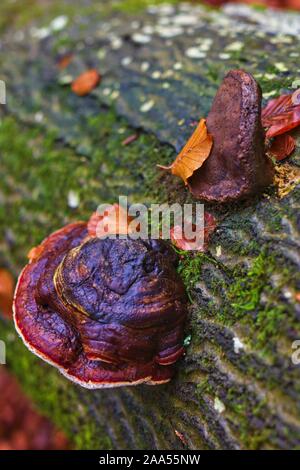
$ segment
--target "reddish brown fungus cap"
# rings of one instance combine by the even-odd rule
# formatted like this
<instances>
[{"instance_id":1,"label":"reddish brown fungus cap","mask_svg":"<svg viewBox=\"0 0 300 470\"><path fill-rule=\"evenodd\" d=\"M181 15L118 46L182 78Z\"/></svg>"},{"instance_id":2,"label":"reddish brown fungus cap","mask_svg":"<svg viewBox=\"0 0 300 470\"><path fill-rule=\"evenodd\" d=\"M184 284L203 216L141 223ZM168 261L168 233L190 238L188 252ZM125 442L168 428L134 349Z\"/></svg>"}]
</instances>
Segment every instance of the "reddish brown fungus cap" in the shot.
<instances>
[{"instance_id":1,"label":"reddish brown fungus cap","mask_svg":"<svg viewBox=\"0 0 300 470\"><path fill-rule=\"evenodd\" d=\"M208 131L213 137L213 147L210 155L200 168L188 180L189 188L195 197L211 202L217 202L221 203L244 199L249 196L256 194L272 183L274 174L273 165L270 159L265 155L264 132L261 122L261 91L259 86L252 75L241 70L232 70L225 77L214 99L211 110L206 121Z\"/></svg>"},{"instance_id":2,"label":"reddish brown fungus cap","mask_svg":"<svg viewBox=\"0 0 300 470\"><path fill-rule=\"evenodd\" d=\"M176 271L176 255L170 246L161 240L101 239L89 236L86 223L78 222L67 226L48 237L34 252L30 262L21 273L15 293L14 306L14 318L16 327L26 346L34 353L57 368L69 379L89 388L109 387L142 383L155 384L168 382L174 373L174 364L183 352L183 327L186 315L186 298L183 285Z\"/></svg>"}]
</instances>

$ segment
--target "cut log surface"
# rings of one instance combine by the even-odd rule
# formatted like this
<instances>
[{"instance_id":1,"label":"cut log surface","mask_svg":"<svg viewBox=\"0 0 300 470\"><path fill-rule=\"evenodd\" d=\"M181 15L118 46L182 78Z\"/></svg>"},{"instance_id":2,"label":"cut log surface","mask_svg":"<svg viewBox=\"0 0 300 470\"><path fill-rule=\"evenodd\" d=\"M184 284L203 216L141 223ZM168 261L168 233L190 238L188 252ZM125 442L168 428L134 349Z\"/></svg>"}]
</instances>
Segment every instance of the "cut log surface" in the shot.
<instances>
[{"instance_id":1,"label":"cut log surface","mask_svg":"<svg viewBox=\"0 0 300 470\"><path fill-rule=\"evenodd\" d=\"M130 202L189 202L193 199L179 180L156 169L156 164L170 164L201 117L207 116L214 96L225 74L231 69L242 68L253 74L261 86L265 100L299 85L299 58L300 14L275 11L262 11L235 5L212 11L196 5L156 5L134 13L123 11L117 3L110 7L95 1L76 4L78 11L59 16L46 23L37 18L29 26L9 28L1 37L0 62L1 78L6 84L6 105L1 107L0 144L0 265L18 275L26 260L26 252L50 233L72 220L86 220L101 202L117 202L118 195L127 194ZM9 322L0 319L0 339L7 341L7 363L40 408L68 433L78 448L151 449L286 449L300 447L300 366L293 362L293 342L300 339L300 259L299 250L300 158L298 137L297 149L289 161L277 164L275 182L265 193L240 204L207 207L219 222L206 254L184 254L178 267L191 299L186 335L186 355L179 361L175 378L168 385L127 387L107 390L89 391L72 384L26 350ZM101 83L87 96L81 97L71 92L71 81L91 67L101 74ZM125 147L121 142L138 130L138 138ZM69 54L71 61L64 69L58 66L60 59Z\"/></svg>"}]
</instances>

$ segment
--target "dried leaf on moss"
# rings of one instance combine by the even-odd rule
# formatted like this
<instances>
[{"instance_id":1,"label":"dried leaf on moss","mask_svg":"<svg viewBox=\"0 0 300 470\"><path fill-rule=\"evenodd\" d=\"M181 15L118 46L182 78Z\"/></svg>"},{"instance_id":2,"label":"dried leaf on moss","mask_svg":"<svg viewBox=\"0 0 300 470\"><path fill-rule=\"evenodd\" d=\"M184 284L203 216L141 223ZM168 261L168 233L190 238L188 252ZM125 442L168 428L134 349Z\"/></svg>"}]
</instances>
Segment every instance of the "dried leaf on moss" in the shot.
<instances>
[{"instance_id":1,"label":"dried leaf on moss","mask_svg":"<svg viewBox=\"0 0 300 470\"><path fill-rule=\"evenodd\" d=\"M296 144L295 139L291 136L287 134L283 134L276 137L274 139L269 150L269 153L278 161L280 161L288 157L294 151Z\"/></svg>"},{"instance_id":2,"label":"dried leaf on moss","mask_svg":"<svg viewBox=\"0 0 300 470\"><path fill-rule=\"evenodd\" d=\"M158 167L166 170L170 170L172 174L176 175L183 179L184 183L187 184L187 180L195 171L201 167L210 154L213 143L213 138L207 131L205 119L201 119L196 129L188 141L178 155L173 163L169 166L158 165Z\"/></svg>"},{"instance_id":3,"label":"dried leaf on moss","mask_svg":"<svg viewBox=\"0 0 300 470\"><path fill-rule=\"evenodd\" d=\"M88 94L97 86L100 81L101 77L97 70L93 69L91 69L84 72L77 77L72 83L71 87L73 92L79 96L83 96Z\"/></svg>"}]
</instances>

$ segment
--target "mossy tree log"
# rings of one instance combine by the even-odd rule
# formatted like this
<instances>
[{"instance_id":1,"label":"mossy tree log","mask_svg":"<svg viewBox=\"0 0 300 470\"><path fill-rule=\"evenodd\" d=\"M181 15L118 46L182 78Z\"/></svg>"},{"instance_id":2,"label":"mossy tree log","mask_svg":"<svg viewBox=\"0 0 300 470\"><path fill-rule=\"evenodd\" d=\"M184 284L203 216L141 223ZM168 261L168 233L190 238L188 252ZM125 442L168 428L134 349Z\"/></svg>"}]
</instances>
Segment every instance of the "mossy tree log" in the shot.
<instances>
[{"instance_id":1,"label":"mossy tree log","mask_svg":"<svg viewBox=\"0 0 300 470\"><path fill-rule=\"evenodd\" d=\"M0 146L1 183L0 188L0 265L9 269L17 276L26 259L26 253L52 231L73 220L87 219L100 202L116 202L118 195L128 195L130 202L184 202L193 200L179 180L156 170L156 163L168 164L191 131L190 123L206 115L220 81L228 69L242 67L253 73L261 84L266 99L292 87L298 78L300 16L241 8L238 18L231 10L216 12L186 5L174 9L171 5L138 12L135 7L150 3L129 1L108 5L90 2L85 6L65 3L65 17L56 18L61 7L43 10L43 20L39 8L33 25L20 29L23 14L14 15L18 22L2 34L1 75L7 86L7 106L1 107ZM8 365L43 412L65 430L78 448L228 449L251 448L295 448L300 446L300 368L291 361L293 341L300 338L299 273L299 145L292 159L277 166L276 184L263 195L242 204L207 208L218 218L219 224L206 254L182 254L179 268L191 300L186 335L187 354L179 363L176 377L168 385L153 387L142 386L90 392L72 384L26 350L9 321L0 320L0 338L7 342ZM70 92L70 79L90 66L99 68L103 76L101 85L89 97L79 98ZM57 59L68 52L74 57L67 69L57 69ZM128 146L121 145L124 139L137 131L140 137Z\"/></svg>"}]
</instances>

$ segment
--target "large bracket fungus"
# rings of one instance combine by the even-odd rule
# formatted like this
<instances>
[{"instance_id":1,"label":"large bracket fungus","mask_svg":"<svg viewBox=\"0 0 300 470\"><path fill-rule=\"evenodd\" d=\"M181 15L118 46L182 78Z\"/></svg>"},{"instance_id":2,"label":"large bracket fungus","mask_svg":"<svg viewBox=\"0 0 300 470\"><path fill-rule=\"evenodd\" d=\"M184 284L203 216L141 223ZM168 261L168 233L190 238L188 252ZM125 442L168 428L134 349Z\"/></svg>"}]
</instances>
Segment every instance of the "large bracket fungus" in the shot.
<instances>
[{"instance_id":1,"label":"large bracket fungus","mask_svg":"<svg viewBox=\"0 0 300 470\"><path fill-rule=\"evenodd\" d=\"M14 301L14 318L16 327L24 342L31 351L60 370L67 378L87 388L97 388L144 383L151 384L161 384L169 381L174 371L174 364L183 352L183 327L186 316L186 299L184 287L176 271L176 253L166 242L160 240L102 239L88 235L87 223L80 222L68 225L45 239L40 246L31 251L30 263L25 267L19 278Z\"/></svg>"},{"instance_id":2,"label":"large bracket fungus","mask_svg":"<svg viewBox=\"0 0 300 470\"><path fill-rule=\"evenodd\" d=\"M274 174L273 164L265 154L264 137L264 132L261 122L261 89L251 74L241 70L232 70L225 77L217 93L206 121L208 132L213 136L213 147L211 153L200 168L188 179L189 188L195 197L210 202L228 202L246 198L259 192L272 183Z\"/></svg>"}]
</instances>

